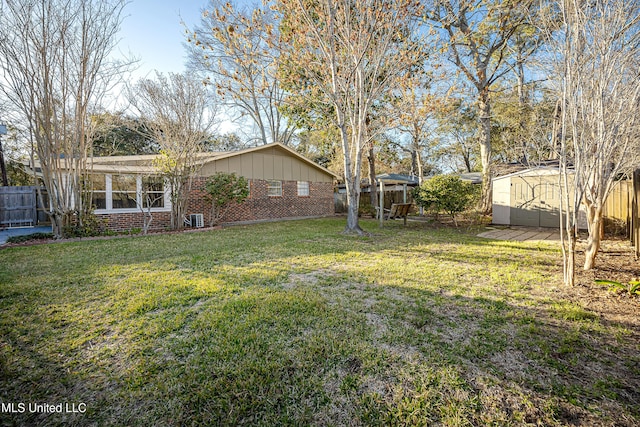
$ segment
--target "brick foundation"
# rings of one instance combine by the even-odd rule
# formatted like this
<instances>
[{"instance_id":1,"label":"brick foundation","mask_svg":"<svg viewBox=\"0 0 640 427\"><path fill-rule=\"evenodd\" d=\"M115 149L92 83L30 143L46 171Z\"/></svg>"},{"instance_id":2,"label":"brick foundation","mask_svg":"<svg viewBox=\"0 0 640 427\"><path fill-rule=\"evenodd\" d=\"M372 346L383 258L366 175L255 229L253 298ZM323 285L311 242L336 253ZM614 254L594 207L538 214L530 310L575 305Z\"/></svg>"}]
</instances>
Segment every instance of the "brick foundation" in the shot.
<instances>
[{"instance_id":1,"label":"brick foundation","mask_svg":"<svg viewBox=\"0 0 640 427\"><path fill-rule=\"evenodd\" d=\"M144 217L141 212L136 212L130 213L126 213L95 214L100 219L106 221L106 225L109 230L116 231L129 231L133 229L143 229ZM149 231L163 231L168 229L170 225L171 212L153 212L151 225Z\"/></svg>"},{"instance_id":2,"label":"brick foundation","mask_svg":"<svg viewBox=\"0 0 640 427\"><path fill-rule=\"evenodd\" d=\"M244 221L251 221L297 217L329 216L334 214L334 207L333 184L329 182L311 182L309 186L309 196L297 196L297 181L282 181L282 196L270 197L267 192L267 180L250 180L250 196L241 204L232 205L220 222L225 223ZM209 227L211 219L211 205L206 200L203 189L207 178L196 178L193 183L186 211L186 215L204 213L204 225ZM132 213L119 213L97 214L98 218L106 219L108 228L114 231L126 231L143 226L143 215L140 211ZM157 231L164 230L170 227L170 212L154 212L150 231Z\"/></svg>"}]
</instances>

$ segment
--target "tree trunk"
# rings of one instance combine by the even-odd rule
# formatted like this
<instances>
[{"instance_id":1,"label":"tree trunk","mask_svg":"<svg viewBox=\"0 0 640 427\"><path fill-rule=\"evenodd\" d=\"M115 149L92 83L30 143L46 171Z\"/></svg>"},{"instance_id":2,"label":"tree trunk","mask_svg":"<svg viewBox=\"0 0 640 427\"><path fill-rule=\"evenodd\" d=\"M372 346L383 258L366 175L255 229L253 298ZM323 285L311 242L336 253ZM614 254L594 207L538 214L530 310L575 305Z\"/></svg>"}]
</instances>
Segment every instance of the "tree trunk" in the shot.
<instances>
[{"instance_id":1,"label":"tree trunk","mask_svg":"<svg viewBox=\"0 0 640 427\"><path fill-rule=\"evenodd\" d=\"M461 151L463 159L465 165L465 169L467 173L471 173L473 171L472 168L470 156L470 151L463 147Z\"/></svg>"},{"instance_id":2,"label":"tree trunk","mask_svg":"<svg viewBox=\"0 0 640 427\"><path fill-rule=\"evenodd\" d=\"M575 264L576 242L576 238L574 229L568 234L568 249L566 259L566 263L564 271L564 283L569 286L575 286Z\"/></svg>"},{"instance_id":3,"label":"tree trunk","mask_svg":"<svg viewBox=\"0 0 640 427\"><path fill-rule=\"evenodd\" d=\"M603 212L601 206L585 200L587 211L589 231L588 232L587 246L585 252L585 261L583 269L585 270L591 270L594 266L596 257L601 245L601 233L603 222Z\"/></svg>"},{"instance_id":4,"label":"tree trunk","mask_svg":"<svg viewBox=\"0 0 640 427\"><path fill-rule=\"evenodd\" d=\"M0 142L0 170L2 181L2 185L5 186L9 186L4 156L3 149L1 141Z\"/></svg>"},{"instance_id":5,"label":"tree trunk","mask_svg":"<svg viewBox=\"0 0 640 427\"><path fill-rule=\"evenodd\" d=\"M340 129L344 155L344 163L345 179L347 198L347 223L343 233L348 234L354 233L361 235L365 232L360 228L358 215L360 195L360 176L359 172L360 168L358 166L361 159L361 149L356 149L356 159L352 161L349 140L349 134L347 128L339 116ZM357 163L353 167L353 161Z\"/></svg>"},{"instance_id":6,"label":"tree trunk","mask_svg":"<svg viewBox=\"0 0 640 427\"><path fill-rule=\"evenodd\" d=\"M491 111L488 90L484 90L480 93L479 100L479 104L481 115L480 119L481 123L480 141L480 154L482 166L482 177L483 181L482 186L481 211L486 214L491 213L492 207L492 184L491 161L492 152L491 147Z\"/></svg>"},{"instance_id":7,"label":"tree trunk","mask_svg":"<svg viewBox=\"0 0 640 427\"><path fill-rule=\"evenodd\" d=\"M526 109L528 101L525 90L525 84L524 61L522 51L523 47L521 43L518 44L519 49L517 53L516 67L518 100L520 117L519 118L519 132L518 134L521 139L522 156L520 162L525 165L529 165L529 160L527 156L527 144L525 136L526 130Z\"/></svg>"},{"instance_id":8,"label":"tree trunk","mask_svg":"<svg viewBox=\"0 0 640 427\"><path fill-rule=\"evenodd\" d=\"M52 231L54 238L59 239L63 237L63 233L64 223L62 216L56 213L51 213L50 216L52 227Z\"/></svg>"}]
</instances>

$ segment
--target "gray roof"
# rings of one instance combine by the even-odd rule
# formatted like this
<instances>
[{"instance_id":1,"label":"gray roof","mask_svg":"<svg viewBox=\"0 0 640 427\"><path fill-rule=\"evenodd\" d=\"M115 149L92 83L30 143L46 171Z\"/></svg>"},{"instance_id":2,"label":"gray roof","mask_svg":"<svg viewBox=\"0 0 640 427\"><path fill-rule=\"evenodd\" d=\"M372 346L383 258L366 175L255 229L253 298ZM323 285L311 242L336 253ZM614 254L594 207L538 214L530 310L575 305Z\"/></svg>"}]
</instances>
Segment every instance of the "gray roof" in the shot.
<instances>
[{"instance_id":1,"label":"gray roof","mask_svg":"<svg viewBox=\"0 0 640 427\"><path fill-rule=\"evenodd\" d=\"M418 178L414 176L405 175L399 174L392 174L384 173L386 174L377 175L375 180L385 182L385 184L413 184L418 185Z\"/></svg>"},{"instance_id":2,"label":"gray roof","mask_svg":"<svg viewBox=\"0 0 640 427\"><path fill-rule=\"evenodd\" d=\"M462 181L469 182L473 184L481 184L482 182L482 173L478 172L471 172L469 173L463 173L459 175L459 176Z\"/></svg>"}]
</instances>

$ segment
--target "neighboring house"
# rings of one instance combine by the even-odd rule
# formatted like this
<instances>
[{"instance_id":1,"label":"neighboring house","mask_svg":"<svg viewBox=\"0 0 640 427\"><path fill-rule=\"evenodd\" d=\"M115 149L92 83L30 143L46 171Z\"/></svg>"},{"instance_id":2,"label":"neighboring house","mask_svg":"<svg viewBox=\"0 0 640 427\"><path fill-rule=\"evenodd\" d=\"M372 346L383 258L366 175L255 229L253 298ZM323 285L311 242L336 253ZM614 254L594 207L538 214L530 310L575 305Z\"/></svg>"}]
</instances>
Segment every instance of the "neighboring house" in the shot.
<instances>
[{"instance_id":1,"label":"neighboring house","mask_svg":"<svg viewBox=\"0 0 640 427\"><path fill-rule=\"evenodd\" d=\"M330 216L334 214L333 188L336 175L285 146L275 143L239 151L202 153L199 158L201 167L193 182L186 211L187 216L202 214L200 224L209 225L211 213L211 204L207 202L204 187L207 178L218 172L232 172L249 180L250 195L245 202L230 209L221 222L253 221L286 218ZM170 222L171 202L168 188L153 166L154 155L133 156L104 157L90 159L90 169L93 192L94 214L106 220L109 229L119 231L143 227L142 207L147 208L146 200L150 201L153 218L151 229L166 229Z\"/></svg>"}]
</instances>

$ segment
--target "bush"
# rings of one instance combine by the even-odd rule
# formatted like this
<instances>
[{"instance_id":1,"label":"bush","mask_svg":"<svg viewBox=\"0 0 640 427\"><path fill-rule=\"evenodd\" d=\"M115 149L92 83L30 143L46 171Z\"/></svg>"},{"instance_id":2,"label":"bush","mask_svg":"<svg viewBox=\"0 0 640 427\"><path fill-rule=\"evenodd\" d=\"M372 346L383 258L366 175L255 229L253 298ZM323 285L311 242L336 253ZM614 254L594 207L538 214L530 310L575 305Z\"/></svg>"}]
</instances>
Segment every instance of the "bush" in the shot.
<instances>
[{"instance_id":1,"label":"bush","mask_svg":"<svg viewBox=\"0 0 640 427\"><path fill-rule=\"evenodd\" d=\"M248 180L242 176L238 176L234 173L229 173L219 172L207 179L205 186L205 190L207 194L207 199L212 205L211 225L215 224L223 218L227 210L232 203L242 203L248 197L249 193Z\"/></svg>"},{"instance_id":2,"label":"bush","mask_svg":"<svg viewBox=\"0 0 640 427\"><path fill-rule=\"evenodd\" d=\"M105 236L114 235L115 233L109 230L107 226L107 220L98 218L94 213L90 212L83 215L82 224L81 226L77 216L72 219L72 224L63 227L63 236L66 238Z\"/></svg>"},{"instance_id":3,"label":"bush","mask_svg":"<svg viewBox=\"0 0 640 427\"><path fill-rule=\"evenodd\" d=\"M441 212L449 214L457 227L455 215L468 209L473 203L477 197L478 189L471 184L463 181L457 176L449 175L438 175L424 182L421 186L414 189L413 194L415 203L428 211L434 212L436 215Z\"/></svg>"},{"instance_id":4,"label":"bush","mask_svg":"<svg viewBox=\"0 0 640 427\"><path fill-rule=\"evenodd\" d=\"M49 233L37 232L38 233L27 234L29 235L12 236L7 239L7 243L21 243L26 242L32 240L45 240L53 238L53 233Z\"/></svg>"}]
</instances>

